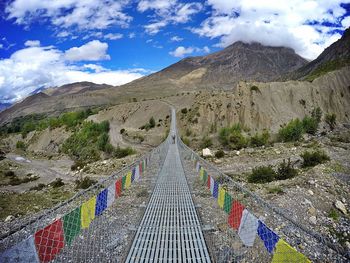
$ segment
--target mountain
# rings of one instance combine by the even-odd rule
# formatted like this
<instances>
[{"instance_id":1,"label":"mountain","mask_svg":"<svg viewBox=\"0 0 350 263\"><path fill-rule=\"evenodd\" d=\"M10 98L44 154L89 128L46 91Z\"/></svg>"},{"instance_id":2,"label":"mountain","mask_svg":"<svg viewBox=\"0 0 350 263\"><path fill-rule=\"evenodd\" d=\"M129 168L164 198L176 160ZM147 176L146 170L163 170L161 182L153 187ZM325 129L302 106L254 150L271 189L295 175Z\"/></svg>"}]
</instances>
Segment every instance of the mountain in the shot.
<instances>
[{"instance_id":1,"label":"mountain","mask_svg":"<svg viewBox=\"0 0 350 263\"><path fill-rule=\"evenodd\" d=\"M58 114L65 111L97 106L122 104L126 102L168 97L203 90L235 90L238 86L239 81L252 81L265 82L274 81L287 74L307 65L307 61L298 55L291 48L264 46L258 43L250 43L237 42L222 50L205 56L186 58L156 73L146 76L124 85L115 87L107 85L100 85L89 82L82 82L69 84L59 87L47 89L40 93L31 96L25 100L0 113L0 123L8 122L16 117L34 113L41 113Z\"/></svg>"},{"instance_id":2,"label":"mountain","mask_svg":"<svg viewBox=\"0 0 350 263\"><path fill-rule=\"evenodd\" d=\"M229 89L235 87L238 82L242 80L249 81L260 81L264 82L276 80L282 75L295 70L307 64L306 60L295 53L293 49L282 47L271 47L256 43L247 44L239 41L220 51L205 56L191 57L186 58L158 72L144 78L136 80L126 86L145 86L163 84L174 84L180 87L191 85L202 88L214 88Z\"/></svg>"},{"instance_id":3,"label":"mountain","mask_svg":"<svg viewBox=\"0 0 350 263\"><path fill-rule=\"evenodd\" d=\"M58 87L50 88L45 90L44 93L51 96L67 95L70 94L83 93L87 91L92 91L102 89L107 89L113 87L113 86L105 84L97 84L90 82L84 81L86 82L79 82L68 84Z\"/></svg>"},{"instance_id":4,"label":"mountain","mask_svg":"<svg viewBox=\"0 0 350 263\"><path fill-rule=\"evenodd\" d=\"M337 41L332 44L323 51L316 59L305 65L289 75L289 79L301 79L312 80L321 75L327 72L338 69L347 65L350 65L350 27L345 30L341 38Z\"/></svg>"}]
</instances>

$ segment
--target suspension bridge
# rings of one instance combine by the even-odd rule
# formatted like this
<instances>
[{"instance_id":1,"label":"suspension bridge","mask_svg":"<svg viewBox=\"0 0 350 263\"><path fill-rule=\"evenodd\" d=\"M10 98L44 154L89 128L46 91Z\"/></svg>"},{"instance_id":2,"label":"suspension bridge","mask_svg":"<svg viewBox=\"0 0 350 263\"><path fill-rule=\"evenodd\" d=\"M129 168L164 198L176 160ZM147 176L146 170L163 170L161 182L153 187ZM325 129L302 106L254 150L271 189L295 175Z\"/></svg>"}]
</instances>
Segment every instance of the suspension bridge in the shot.
<instances>
[{"instance_id":1,"label":"suspension bridge","mask_svg":"<svg viewBox=\"0 0 350 263\"><path fill-rule=\"evenodd\" d=\"M293 214L271 205L255 194L246 189L203 159L183 143L178 135L176 127L176 111L172 108L172 117L171 128L167 139L160 145L134 162L88 189L78 193L70 199L33 217L8 225L8 231L0 237L0 262L349 262L350 256L340 245L309 229L294 218ZM124 192L129 191L153 177L150 184L153 190L144 208L137 208L140 218L124 217L125 222L136 221L135 229L126 229L120 222L124 212L118 205L125 200L123 196ZM202 216L210 212L217 218L227 226L219 230L204 224ZM197 206L195 195L197 187L207 192L209 207Z\"/></svg>"}]
</instances>

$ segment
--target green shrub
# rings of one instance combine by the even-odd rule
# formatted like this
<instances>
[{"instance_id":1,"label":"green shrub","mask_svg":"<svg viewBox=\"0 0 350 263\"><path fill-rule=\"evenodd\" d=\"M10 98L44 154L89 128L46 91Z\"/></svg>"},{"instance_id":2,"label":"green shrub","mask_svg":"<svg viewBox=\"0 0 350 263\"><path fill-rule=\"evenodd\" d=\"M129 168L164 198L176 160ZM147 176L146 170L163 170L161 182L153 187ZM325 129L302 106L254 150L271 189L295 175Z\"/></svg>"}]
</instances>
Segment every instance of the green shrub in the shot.
<instances>
[{"instance_id":1,"label":"green shrub","mask_svg":"<svg viewBox=\"0 0 350 263\"><path fill-rule=\"evenodd\" d=\"M238 150L240 149L248 146L249 142L241 133L242 132L237 131L233 131L229 136L229 148L233 149L234 150Z\"/></svg>"},{"instance_id":2,"label":"green shrub","mask_svg":"<svg viewBox=\"0 0 350 263\"><path fill-rule=\"evenodd\" d=\"M184 114L186 114L188 112L187 108L183 108L182 110L181 108L181 113Z\"/></svg>"},{"instance_id":3,"label":"green shrub","mask_svg":"<svg viewBox=\"0 0 350 263\"><path fill-rule=\"evenodd\" d=\"M10 170L6 171L4 173L5 178L6 177L12 177L16 176L15 172Z\"/></svg>"},{"instance_id":4,"label":"green shrub","mask_svg":"<svg viewBox=\"0 0 350 263\"><path fill-rule=\"evenodd\" d=\"M252 91L259 92L260 94L260 91L258 87L254 85L250 87L251 92Z\"/></svg>"},{"instance_id":5,"label":"green shrub","mask_svg":"<svg viewBox=\"0 0 350 263\"><path fill-rule=\"evenodd\" d=\"M186 137L181 136L181 139L185 145L190 146L190 140Z\"/></svg>"},{"instance_id":6,"label":"green shrub","mask_svg":"<svg viewBox=\"0 0 350 263\"><path fill-rule=\"evenodd\" d=\"M41 183L39 183L39 184L35 186L30 188L29 190L32 190L30 191L34 190L39 191L45 188L47 186L45 184Z\"/></svg>"},{"instance_id":7,"label":"green shrub","mask_svg":"<svg viewBox=\"0 0 350 263\"><path fill-rule=\"evenodd\" d=\"M73 159L82 161L86 163L87 162L96 161L100 159L100 154L99 150L106 151L106 146L109 140L108 134L109 128L109 121L104 121L100 123L96 123L92 122L84 122L84 123L81 129L73 133L63 144L61 149L65 153L71 156Z\"/></svg>"},{"instance_id":8,"label":"green shrub","mask_svg":"<svg viewBox=\"0 0 350 263\"><path fill-rule=\"evenodd\" d=\"M319 124L321 121L322 115L322 111L320 107L316 107L318 108L314 108L312 111L311 115Z\"/></svg>"},{"instance_id":9,"label":"green shrub","mask_svg":"<svg viewBox=\"0 0 350 263\"><path fill-rule=\"evenodd\" d=\"M219 150L215 152L215 157L219 159L219 158L223 158L225 155L224 151L223 150Z\"/></svg>"},{"instance_id":10,"label":"green shrub","mask_svg":"<svg viewBox=\"0 0 350 263\"><path fill-rule=\"evenodd\" d=\"M203 138L202 136L201 144L201 148L207 148L213 145L211 138L207 137L209 136L204 136Z\"/></svg>"},{"instance_id":11,"label":"green shrub","mask_svg":"<svg viewBox=\"0 0 350 263\"><path fill-rule=\"evenodd\" d=\"M266 130L261 134L256 133L255 135L250 138L250 143L252 146L259 147L264 145L268 145L270 136L269 132Z\"/></svg>"},{"instance_id":12,"label":"green shrub","mask_svg":"<svg viewBox=\"0 0 350 263\"><path fill-rule=\"evenodd\" d=\"M312 167L330 160L329 156L323 151L319 150L312 152L306 151L300 156L303 158L303 162L302 166L305 167Z\"/></svg>"},{"instance_id":13,"label":"green shrub","mask_svg":"<svg viewBox=\"0 0 350 263\"><path fill-rule=\"evenodd\" d=\"M93 185L97 183L97 181L92 179L88 176L86 177L85 177L81 179L77 179L75 182L76 186L74 187L77 189L86 189Z\"/></svg>"},{"instance_id":14,"label":"green shrub","mask_svg":"<svg viewBox=\"0 0 350 263\"><path fill-rule=\"evenodd\" d=\"M334 114L326 114L325 119L325 121L329 126L331 130L335 130L334 129L336 125L336 114L332 113Z\"/></svg>"},{"instance_id":15,"label":"green shrub","mask_svg":"<svg viewBox=\"0 0 350 263\"><path fill-rule=\"evenodd\" d=\"M109 134L108 136L107 132L102 133L98 138L97 143L97 145L99 150L104 151L106 150L106 146L109 141Z\"/></svg>"},{"instance_id":16,"label":"green shrub","mask_svg":"<svg viewBox=\"0 0 350 263\"><path fill-rule=\"evenodd\" d=\"M81 169L86 165L86 163L80 160L75 160L73 164L71 166L71 170L74 171Z\"/></svg>"},{"instance_id":17,"label":"green shrub","mask_svg":"<svg viewBox=\"0 0 350 263\"><path fill-rule=\"evenodd\" d=\"M25 150L26 148L26 146L24 142L22 141L17 141L16 146L17 149L20 149Z\"/></svg>"},{"instance_id":18,"label":"green shrub","mask_svg":"<svg viewBox=\"0 0 350 263\"><path fill-rule=\"evenodd\" d=\"M242 129L240 124L235 124L230 127L224 127L219 130L219 141L220 141L222 145L227 146L232 149L233 149L237 150L247 146L248 144L248 140L241 134Z\"/></svg>"},{"instance_id":19,"label":"green shrub","mask_svg":"<svg viewBox=\"0 0 350 263\"><path fill-rule=\"evenodd\" d=\"M63 180L61 178L57 178L52 182L50 183L50 187L51 186L54 188L58 188L63 186L64 184Z\"/></svg>"},{"instance_id":20,"label":"green shrub","mask_svg":"<svg viewBox=\"0 0 350 263\"><path fill-rule=\"evenodd\" d=\"M135 152L131 147L123 148L122 148L118 146L118 147L114 149L113 154L114 157L119 159L122 158L126 157L126 156L134 154Z\"/></svg>"},{"instance_id":21,"label":"green shrub","mask_svg":"<svg viewBox=\"0 0 350 263\"><path fill-rule=\"evenodd\" d=\"M316 118L308 116L305 116L302 121L302 124L305 132L309 134L314 135L317 133L318 129L319 123Z\"/></svg>"},{"instance_id":22,"label":"green shrub","mask_svg":"<svg viewBox=\"0 0 350 263\"><path fill-rule=\"evenodd\" d=\"M154 128L156 123L155 124L155 120L154 117L151 117L149 121L150 128Z\"/></svg>"},{"instance_id":23,"label":"green shrub","mask_svg":"<svg viewBox=\"0 0 350 263\"><path fill-rule=\"evenodd\" d=\"M293 119L295 120L291 120L288 124L283 127L278 131L278 135L279 139L286 142L297 141L301 139L303 134L304 129L303 128L303 123L298 119Z\"/></svg>"},{"instance_id":24,"label":"green shrub","mask_svg":"<svg viewBox=\"0 0 350 263\"><path fill-rule=\"evenodd\" d=\"M248 177L248 182L251 183L265 183L270 182L274 180L276 176L276 173L271 166L259 166L261 167L254 168L252 172Z\"/></svg>"},{"instance_id":25,"label":"green shrub","mask_svg":"<svg viewBox=\"0 0 350 263\"><path fill-rule=\"evenodd\" d=\"M280 163L277 171L276 178L278 180L283 180L292 178L296 176L297 176L298 172L297 169L295 169L291 163L290 159L289 158L287 163L284 159L282 163Z\"/></svg>"}]
</instances>

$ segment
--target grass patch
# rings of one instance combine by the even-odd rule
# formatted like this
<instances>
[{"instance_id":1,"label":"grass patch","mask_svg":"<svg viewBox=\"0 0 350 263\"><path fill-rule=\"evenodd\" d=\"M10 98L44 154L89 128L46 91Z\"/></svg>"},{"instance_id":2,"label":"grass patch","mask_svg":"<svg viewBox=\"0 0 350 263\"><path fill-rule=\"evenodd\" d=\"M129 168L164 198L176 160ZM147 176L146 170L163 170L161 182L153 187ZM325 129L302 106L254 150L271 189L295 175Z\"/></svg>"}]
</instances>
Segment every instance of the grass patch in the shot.
<instances>
[{"instance_id":1,"label":"grass patch","mask_svg":"<svg viewBox=\"0 0 350 263\"><path fill-rule=\"evenodd\" d=\"M53 189L53 188L48 191L43 193L41 192L26 192L21 194L9 193L0 193L0 205L1 209L0 218L3 219L10 215L17 216L23 216L29 214L33 214L43 209L49 208L73 196L74 193L60 188Z\"/></svg>"},{"instance_id":2,"label":"grass patch","mask_svg":"<svg viewBox=\"0 0 350 263\"><path fill-rule=\"evenodd\" d=\"M131 147L123 148L122 148L118 146L118 147L114 149L113 153L113 157L117 158L120 159L118 158L123 158L129 155L135 154L135 149L134 151Z\"/></svg>"},{"instance_id":3,"label":"grass patch","mask_svg":"<svg viewBox=\"0 0 350 263\"><path fill-rule=\"evenodd\" d=\"M253 93L253 91L261 93L259 88L255 85L254 85L250 87L250 89Z\"/></svg>"},{"instance_id":4,"label":"grass patch","mask_svg":"<svg viewBox=\"0 0 350 263\"><path fill-rule=\"evenodd\" d=\"M230 127L224 127L219 130L219 140L223 146L230 148L228 149L238 150L242 148L247 147L249 140L245 138L242 134L242 128L240 124L235 124Z\"/></svg>"},{"instance_id":5,"label":"grass patch","mask_svg":"<svg viewBox=\"0 0 350 263\"><path fill-rule=\"evenodd\" d=\"M200 144L201 148L207 148L213 145L213 143L211 139L212 138L207 137L209 136L204 136L203 138L202 136L201 145Z\"/></svg>"},{"instance_id":6,"label":"grass patch","mask_svg":"<svg viewBox=\"0 0 350 263\"><path fill-rule=\"evenodd\" d=\"M335 209L333 208L329 211L328 216L328 217L334 219L332 220L338 221L338 220L340 217L338 211Z\"/></svg>"},{"instance_id":7,"label":"grass patch","mask_svg":"<svg viewBox=\"0 0 350 263\"><path fill-rule=\"evenodd\" d=\"M269 194L276 194L280 195L284 193L283 189L281 187L277 186L273 187L267 189L269 190L267 190Z\"/></svg>"}]
</instances>

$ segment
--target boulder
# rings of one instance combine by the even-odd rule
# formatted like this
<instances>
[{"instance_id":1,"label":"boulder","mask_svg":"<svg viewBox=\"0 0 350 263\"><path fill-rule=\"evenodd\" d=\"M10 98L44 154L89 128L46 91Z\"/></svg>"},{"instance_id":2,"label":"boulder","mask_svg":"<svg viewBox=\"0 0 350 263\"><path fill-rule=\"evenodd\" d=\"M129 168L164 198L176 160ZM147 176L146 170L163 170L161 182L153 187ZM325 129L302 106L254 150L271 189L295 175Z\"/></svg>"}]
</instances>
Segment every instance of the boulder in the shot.
<instances>
[{"instance_id":1,"label":"boulder","mask_svg":"<svg viewBox=\"0 0 350 263\"><path fill-rule=\"evenodd\" d=\"M202 153L203 157L212 157L213 155L209 148L206 148L202 150Z\"/></svg>"},{"instance_id":2,"label":"boulder","mask_svg":"<svg viewBox=\"0 0 350 263\"><path fill-rule=\"evenodd\" d=\"M334 204L334 206L344 214L347 215L347 210L345 206L341 201L337 200Z\"/></svg>"}]
</instances>

